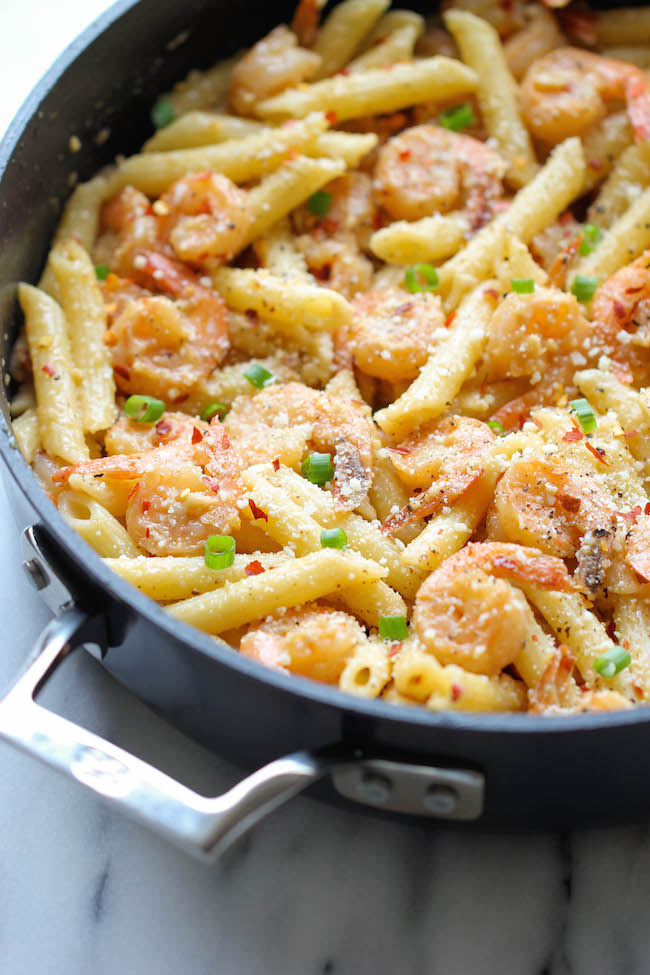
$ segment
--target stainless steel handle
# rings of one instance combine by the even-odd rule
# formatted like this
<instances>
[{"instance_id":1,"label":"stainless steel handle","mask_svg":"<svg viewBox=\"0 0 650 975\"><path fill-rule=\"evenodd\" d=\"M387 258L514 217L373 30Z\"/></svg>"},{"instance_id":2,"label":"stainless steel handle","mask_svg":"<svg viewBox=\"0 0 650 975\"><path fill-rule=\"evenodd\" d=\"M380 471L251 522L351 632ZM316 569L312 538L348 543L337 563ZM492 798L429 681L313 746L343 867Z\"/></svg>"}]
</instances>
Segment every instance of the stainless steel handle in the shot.
<instances>
[{"instance_id":1,"label":"stainless steel handle","mask_svg":"<svg viewBox=\"0 0 650 975\"><path fill-rule=\"evenodd\" d=\"M337 763L306 752L297 752L275 761L250 775L221 796L209 799L198 794L131 754L37 704L33 698L71 650L96 637L93 633L89 616L73 606L48 625L42 634L22 675L0 703L0 737L96 792L123 812L140 821L195 855L206 858L216 857L256 821L330 771Z\"/></svg>"}]
</instances>

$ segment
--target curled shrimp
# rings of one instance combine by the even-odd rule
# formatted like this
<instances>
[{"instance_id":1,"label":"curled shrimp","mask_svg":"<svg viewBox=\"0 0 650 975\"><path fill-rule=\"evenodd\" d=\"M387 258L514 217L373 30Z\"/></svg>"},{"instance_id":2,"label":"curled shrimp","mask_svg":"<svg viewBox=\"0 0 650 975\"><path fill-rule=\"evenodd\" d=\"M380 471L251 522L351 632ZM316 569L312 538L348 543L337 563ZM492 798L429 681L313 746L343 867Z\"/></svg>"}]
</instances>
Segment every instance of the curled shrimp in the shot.
<instances>
[{"instance_id":1,"label":"curled shrimp","mask_svg":"<svg viewBox=\"0 0 650 975\"><path fill-rule=\"evenodd\" d=\"M462 208L466 213L471 231L476 231L492 217L495 205L502 197L502 179L506 166L498 153L472 137L452 132L433 124L422 124L408 129L390 140L379 152L375 173L375 191L378 202L395 219L415 220L438 212L443 213Z\"/></svg>"},{"instance_id":2,"label":"curled shrimp","mask_svg":"<svg viewBox=\"0 0 650 975\"><path fill-rule=\"evenodd\" d=\"M565 44L566 40L559 28L555 18L545 6L536 6L530 8L530 18L525 25L522 30L518 31L506 40L503 46L505 56L510 70L516 80L521 80L529 66L550 51Z\"/></svg>"},{"instance_id":3,"label":"curled shrimp","mask_svg":"<svg viewBox=\"0 0 650 975\"><path fill-rule=\"evenodd\" d=\"M312 77L320 67L321 59L318 54L300 47L296 36L286 25L279 25L253 46L231 71L229 90L229 101L235 113L246 116L254 114L254 106L259 101L277 94L284 90Z\"/></svg>"},{"instance_id":4,"label":"curled shrimp","mask_svg":"<svg viewBox=\"0 0 650 975\"><path fill-rule=\"evenodd\" d=\"M133 268L133 260L137 252L156 248L158 244L158 223L149 199L142 193L131 186L127 186L103 204L100 213L100 234L93 250L94 260L99 264L106 264L116 275L129 276Z\"/></svg>"},{"instance_id":5,"label":"curled shrimp","mask_svg":"<svg viewBox=\"0 0 650 975\"><path fill-rule=\"evenodd\" d=\"M373 273L373 266L370 260L362 253L354 236L348 232L342 232L332 235L315 232L296 237L296 245L304 257L309 271L323 286L338 292L348 299L352 299L356 295L367 290L371 285Z\"/></svg>"},{"instance_id":6,"label":"curled shrimp","mask_svg":"<svg viewBox=\"0 0 650 975\"><path fill-rule=\"evenodd\" d=\"M520 98L523 117L532 134L545 143L554 145L571 136L581 135L599 123L607 113L609 103L624 100L635 139L640 142L650 138L650 83L644 72L632 64L601 56L578 48L562 47L552 51L533 63L529 68L521 84Z\"/></svg>"},{"instance_id":7,"label":"curled shrimp","mask_svg":"<svg viewBox=\"0 0 650 975\"><path fill-rule=\"evenodd\" d=\"M299 383L289 383L263 390L254 396L237 397L224 423L245 466L275 459L298 470L303 460L310 451L333 452L334 479L333 483L334 505L340 510L352 510L364 501L372 481L372 453L374 432L366 405L312 389Z\"/></svg>"},{"instance_id":8,"label":"curled shrimp","mask_svg":"<svg viewBox=\"0 0 650 975\"><path fill-rule=\"evenodd\" d=\"M570 590L572 585L564 563L535 549L507 543L470 543L459 552L449 557L422 584L416 597L413 620L419 638L425 647L443 664L457 664L470 672L494 675L513 662L523 647L533 618L532 612L523 594L510 583L520 582L562 591Z\"/></svg>"},{"instance_id":9,"label":"curled shrimp","mask_svg":"<svg viewBox=\"0 0 650 975\"><path fill-rule=\"evenodd\" d=\"M105 432L104 445L107 454L129 454L148 451L160 446L178 441L191 443L197 439L197 431L202 436L208 431L208 423L185 413L166 411L155 424L138 422L123 416Z\"/></svg>"},{"instance_id":10,"label":"curled shrimp","mask_svg":"<svg viewBox=\"0 0 650 975\"><path fill-rule=\"evenodd\" d=\"M376 228L376 207L374 202L372 180L366 173L351 171L328 183L324 190L330 198L326 215L322 217L315 215L305 206L298 208L292 215L293 225L297 233L312 233L318 236L329 235L352 234L363 249L367 248L370 237Z\"/></svg>"},{"instance_id":11,"label":"curled shrimp","mask_svg":"<svg viewBox=\"0 0 650 975\"><path fill-rule=\"evenodd\" d=\"M637 574L646 581L650 581L650 515L643 514L637 518L636 522L630 529L625 542L625 551L628 563Z\"/></svg>"},{"instance_id":12,"label":"curled shrimp","mask_svg":"<svg viewBox=\"0 0 650 975\"><path fill-rule=\"evenodd\" d=\"M222 262L230 259L245 245L247 233L252 221L252 215L248 206L246 193L220 173L202 172L184 177L175 181L159 199L154 208L160 218L158 228L159 234L163 241L168 241L176 255L182 260L200 267L216 261Z\"/></svg>"},{"instance_id":13,"label":"curled shrimp","mask_svg":"<svg viewBox=\"0 0 650 975\"><path fill-rule=\"evenodd\" d=\"M355 619L344 612L315 605L288 611L282 616L255 625L249 629L240 641L240 653L270 668L301 675L327 683L335 683L340 676L348 657L367 640L365 632Z\"/></svg>"},{"instance_id":14,"label":"curled shrimp","mask_svg":"<svg viewBox=\"0 0 650 975\"><path fill-rule=\"evenodd\" d=\"M445 505L451 504L482 477L486 469L485 452L495 439L495 435L485 422L460 415L453 415L426 425L419 431L417 437L391 449L391 459L400 477L408 487L425 487L425 490L411 498L406 506L389 517L382 525L383 532L393 532L404 525L433 513Z\"/></svg>"},{"instance_id":15,"label":"curled shrimp","mask_svg":"<svg viewBox=\"0 0 650 975\"><path fill-rule=\"evenodd\" d=\"M416 378L438 340L445 334L445 317L439 296L426 292L407 294L399 287L376 288L358 296L353 301L353 315L350 344L358 368L369 375L388 380L410 380Z\"/></svg>"},{"instance_id":16,"label":"curled shrimp","mask_svg":"<svg viewBox=\"0 0 650 975\"><path fill-rule=\"evenodd\" d=\"M591 312L595 333L593 343L596 352L607 355L626 372L630 374L627 378L641 384L647 383L650 378L650 251L647 251L633 262L617 271L599 287L593 300Z\"/></svg>"},{"instance_id":17,"label":"curled shrimp","mask_svg":"<svg viewBox=\"0 0 650 975\"><path fill-rule=\"evenodd\" d=\"M502 38L507 37L524 26L529 5L523 0L506 0L506 2L494 2L494 0L444 0L440 7L443 11L452 9L465 10L484 20L488 21L498 32Z\"/></svg>"},{"instance_id":18,"label":"curled shrimp","mask_svg":"<svg viewBox=\"0 0 650 975\"><path fill-rule=\"evenodd\" d=\"M205 540L212 534L227 534L239 527L240 521L237 502L245 493L237 457L219 421L215 416L206 430L203 424L197 424L192 439L182 438L149 450L98 458L73 467L63 468L56 475L57 482L65 482L73 473L135 481L134 487L128 499L125 518L127 530L135 542L145 551L153 555L197 555L202 553Z\"/></svg>"},{"instance_id":19,"label":"curled shrimp","mask_svg":"<svg viewBox=\"0 0 650 975\"><path fill-rule=\"evenodd\" d=\"M296 35L301 46L306 47L310 47L314 42L320 22L321 12L327 0L300 0L295 10L291 23L291 28Z\"/></svg>"}]
</instances>

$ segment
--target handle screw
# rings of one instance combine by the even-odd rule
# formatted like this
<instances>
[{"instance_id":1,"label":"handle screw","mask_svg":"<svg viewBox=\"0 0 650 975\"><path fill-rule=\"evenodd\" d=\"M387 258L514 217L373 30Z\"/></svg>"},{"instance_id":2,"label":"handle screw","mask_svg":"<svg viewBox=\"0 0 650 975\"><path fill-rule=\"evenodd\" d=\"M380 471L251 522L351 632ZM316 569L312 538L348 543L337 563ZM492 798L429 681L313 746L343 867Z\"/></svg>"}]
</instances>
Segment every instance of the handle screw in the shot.
<instances>
[{"instance_id":1,"label":"handle screw","mask_svg":"<svg viewBox=\"0 0 650 975\"><path fill-rule=\"evenodd\" d=\"M437 785L429 788L422 800L425 809L429 812L439 816L451 816L456 810L459 798L456 790L450 787L441 785Z\"/></svg>"},{"instance_id":2,"label":"handle screw","mask_svg":"<svg viewBox=\"0 0 650 975\"><path fill-rule=\"evenodd\" d=\"M28 580L36 591L41 591L49 585L49 579L45 571L37 560L34 559L23 562L23 568Z\"/></svg>"},{"instance_id":3,"label":"handle screw","mask_svg":"<svg viewBox=\"0 0 650 975\"><path fill-rule=\"evenodd\" d=\"M389 801L393 788L393 784L387 777L371 772L366 772L358 783L356 788L357 794L361 801L376 805L384 805Z\"/></svg>"}]
</instances>

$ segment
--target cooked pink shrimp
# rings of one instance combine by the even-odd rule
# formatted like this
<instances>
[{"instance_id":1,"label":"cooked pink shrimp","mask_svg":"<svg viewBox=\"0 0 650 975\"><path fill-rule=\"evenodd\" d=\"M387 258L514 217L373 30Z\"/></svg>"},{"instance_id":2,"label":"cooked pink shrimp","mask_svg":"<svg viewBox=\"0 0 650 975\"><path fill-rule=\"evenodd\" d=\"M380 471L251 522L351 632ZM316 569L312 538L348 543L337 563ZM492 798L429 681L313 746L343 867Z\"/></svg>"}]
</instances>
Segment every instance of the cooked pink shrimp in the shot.
<instances>
[{"instance_id":1,"label":"cooked pink shrimp","mask_svg":"<svg viewBox=\"0 0 650 975\"><path fill-rule=\"evenodd\" d=\"M506 37L525 26L528 4L523 0L501 0L497 3L492 0L445 0L441 5L441 10L455 9L466 10L487 21L496 29L502 38Z\"/></svg>"},{"instance_id":2,"label":"cooked pink shrimp","mask_svg":"<svg viewBox=\"0 0 650 975\"><path fill-rule=\"evenodd\" d=\"M116 274L126 277L131 276L134 256L139 250L147 250L158 246L158 224L150 202L146 196L131 186L127 186L103 204L100 214L100 235L93 250L95 262L105 264Z\"/></svg>"},{"instance_id":3,"label":"cooked pink shrimp","mask_svg":"<svg viewBox=\"0 0 650 975\"><path fill-rule=\"evenodd\" d=\"M293 226L298 233L313 232L330 235L353 234L361 247L366 249L370 237L376 228L376 209L373 196L372 180L366 173L351 171L327 184L324 188L331 198L325 217L318 217L305 206L298 209L292 215Z\"/></svg>"},{"instance_id":4,"label":"cooked pink shrimp","mask_svg":"<svg viewBox=\"0 0 650 975\"><path fill-rule=\"evenodd\" d=\"M506 40L503 46L505 56L510 70L517 81L523 78L529 66L538 59L554 49L566 43L566 39L560 30L555 17L544 6L530 6L530 18L522 30L518 31Z\"/></svg>"},{"instance_id":5,"label":"cooked pink shrimp","mask_svg":"<svg viewBox=\"0 0 650 975\"><path fill-rule=\"evenodd\" d=\"M372 480L372 455L374 432L366 405L312 389L299 383L292 382L263 390L253 396L237 397L224 423L244 466L277 459L297 470L310 451L323 451L333 453L334 480L333 484L334 504L340 510L353 510L365 499Z\"/></svg>"},{"instance_id":6,"label":"cooked pink shrimp","mask_svg":"<svg viewBox=\"0 0 650 975\"><path fill-rule=\"evenodd\" d=\"M443 664L457 664L472 672L493 675L512 663L524 645L533 616L525 597L506 580L519 581L566 592L573 587L566 568L560 559L544 555L539 550L506 543L491 542L487 543L470 543L460 551L446 559L422 584L416 596L413 620L418 636L426 648Z\"/></svg>"},{"instance_id":7,"label":"cooked pink shrimp","mask_svg":"<svg viewBox=\"0 0 650 975\"><path fill-rule=\"evenodd\" d=\"M591 313L593 321L594 333L592 344L595 353L606 354L619 365L623 373L629 372L628 381L633 380L636 384L645 385L650 381L650 249L634 261L616 272L598 288L592 303Z\"/></svg>"},{"instance_id":8,"label":"cooked pink shrimp","mask_svg":"<svg viewBox=\"0 0 650 975\"><path fill-rule=\"evenodd\" d=\"M354 236L349 232L340 232L335 235L315 231L295 238L296 246L304 256L308 269L321 285L336 291L348 299L368 290L371 286L374 268L370 260L362 253Z\"/></svg>"},{"instance_id":9,"label":"cooked pink shrimp","mask_svg":"<svg viewBox=\"0 0 650 975\"><path fill-rule=\"evenodd\" d=\"M153 555L200 555L205 541L211 534L227 534L239 527L240 522L237 501L245 495L238 459L219 421L215 416L204 433L198 423L192 441L182 438L147 451L103 457L60 470L56 475L56 482L64 482L74 473L136 481L126 508L126 526L130 535L141 548Z\"/></svg>"},{"instance_id":10,"label":"cooked pink shrimp","mask_svg":"<svg viewBox=\"0 0 650 975\"><path fill-rule=\"evenodd\" d=\"M650 581L650 515L643 514L639 516L637 520L628 533L625 544L626 557L633 570L646 581Z\"/></svg>"},{"instance_id":11,"label":"cooked pink shrimp","mask_svg":"<svg viewBox=\"0 0 650 975\"><path fill-rule=\"evenodd\" d=\"M244 245L247 233L252 221L246 193L220 173L203 172L184 177L175 181L160 198L153 209L160 217L158 228L162 241L168 241L176 254L182 260L199 267L231 259Z\"/></svg>"},{"instance_id":12,"label":"cooked pink shrimp","mask_svg":"<svg viewBox=\"0 0 650 975\"><path fill-rule=\"evenodd\" d=\"M306 47L311 47L315 39L320 21L321 12L327 1L328 0L300 0L295 10L291 23L291 29L296 35L301 46Z\"/></svg>"},{"instance_id":13,"label":"cooked pink shrimp","mask_svg":"<svg viewBox=\"0 0 650 975\"><path fill-rule=\"evenodd\" d=\"M554 145L571 136L581 135L599 123L607 114L609 102L625 101L635 139L640 142L650 138L650 83L644 72L634 65L601 56L578 48L563 47L552 51L532 64L527 71L520 88L521 108L526 124L535 137L549 144Z\"/></svg>"},{"instance_id":14,"label":"cooked pink shrimp","mask_svg":"<svg viewBox=\"0 0 650 975\"><path fill-rule=\"evenodd\" d=\"M471 230L476 231L492 217L495 204L503 197L501 180L506 166L498 153L472 137L449 131L434 124L423 124L408 129L390 140L380 150L375 171L375 189L378 202L395 219L415 220L439 212L445 213L455 209L462 209L466 212Z\"/></svg>"},{"instance_id":15,"label":"cooked pink shrimp","mask_svg":"<svg viewBox=\"0 0 650 975\"><path fill-rule=\"evenodd\" d=\"M160 446L178 441L184 441L191 444L197 440L197 432L202 436L208 431L208 423L184 413L166 411L155 424L138 422L122 416L105 434L104 445L107 454L129 454L148 451Z\"/></svg>"},{"instance_id":16,"label":"cooked pink shrimp","mask_svg":"<svg viewBox=\"0 0 650 975\"><path fill-rule=\"evenodd\" d=\"M416 437L391 449L391 459L401 479L411 488L425 487L425 490L411 498L406 506L388 518L382 525L383 532L392 532L406 524L431 514L456 500L483 476L485 468L485 450L496 438L491 429L484 422L469 417L454 415L430 423L423 427Z\"/></svg>"},{"instance_id":17,"label":"cooked pink shrimp","mask_svg":"<svg viewBox=\"0 0 650 975\"><path fill-rule=\"evenodd\" d=\"M375 288L353 299L353 316L350 345L358 368L369 375L388 380L410 380L416 378L440 338L445 334L445 318L440 297L429 292L409 294L399 287Z\"/></svg>"},{"instance_id":18,"label":"cooked pink shrimp","mask_svg":"<svg viewBox=\"0 0 650 975\"><path fill-rule=\"evenodd\" d=\"M280 617L253 625L241 639L240 653L270 668L301 675L327 683L334 683L338 680L349 656L366 641L366 634L358 622L347 613L315 605L292 610Z\"/></svg>"},{"instance_id":19,"label":"cooked pink shrimp","mask_svg":"<svg viewBox=\"0 0 650 975\"><path fill-rule=\"evenodd\" d=\"M297 36L285 25L279 25L252 47L233 69L230 76L229 97L230 103L235 112L244 116L253 114L254 105L259 101L272 96L313 76L321 65L320 55L299 46Z\"/></svg>"}]
</instances>

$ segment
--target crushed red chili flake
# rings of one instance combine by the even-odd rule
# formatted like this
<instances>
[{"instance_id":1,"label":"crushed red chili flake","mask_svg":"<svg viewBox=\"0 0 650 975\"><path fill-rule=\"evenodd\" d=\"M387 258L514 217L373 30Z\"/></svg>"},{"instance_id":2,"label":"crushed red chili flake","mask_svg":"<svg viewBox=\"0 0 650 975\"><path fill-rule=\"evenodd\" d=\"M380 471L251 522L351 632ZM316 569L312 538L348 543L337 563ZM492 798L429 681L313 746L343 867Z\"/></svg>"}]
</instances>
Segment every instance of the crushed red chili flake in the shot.
<instances>
[{"instance_id":1,"label":"crushed red chili flake","mask_svg":"<svg viewBox=\"0 0 650 975\"><path fill-rule=\"evenodd\" d=\"M167 420L160 419L155 425L155 429L156 433L160 436L164 436L171 432L172 428L172 424Z\"/></svg>"},{"instance_id":2,"label":"crushed red chili flake","mask_svg":"<svg viewBox=\"0 0 650 975\"><path fill-rule=\"evenodd\" d=\"M273 471L278 471L280 466L280 462L277 458L272 461Z\"/></svg>"},{"instance_id":3,"label":"crushed red chili flake","mask_svg":"<svg viewBox=\"0 0 650 975\"><path fill-rule=\"evenodd\" d=\"M604 448L600 447L595 447L586 441L585 440L584 446L602 463L606 466L609 466L609 464L605 459L605 452Z\"/></svg>"},{"instance_id":4,"label":"crushed red chili flake","mask_svg":"<svg viewBox=\"0 0 650 975\"><path fill-rule=\"evenodd\" d=\"M624 319L626 316L626 309L624 304L618 299L614 299L612 304L615 315L618 319Z\"/></svg>"},{"instance_id":5,"label":"crushed red chili flake","mask_svg":"<svg viewBox=\"0 0 650 975\"><path fill-rule=\"evenodd\" d=\"M337 115L335 111L330 110L325 113L325 116L330 125L336 124L337 119Z\"/></svg>"},{"instance_id":6,"label":"crushed red chili flake","mask_svg":"<svg viewBox=\"0 0 650 975\"><path fill-rule=\"evenodd\" d=\"M592 169L598 171L602 169L603 165L602 161L595 159L588 160L588 166Z\"/></svg>"},{"instance_id":7,"label":"crushed red chili flake","mask_svg":"<svg viewBox=\"0 0 650 975\"><path fill-rule=\"evenodd\" d=\"M623 436L625 437L623 438L630 438L638 435L639 431L637 430L629 430L631 431L624 432Z\"/></svg>"},{"instance_id":8,"label":"crushed red chili flake","mask_svg":"<svg viewBox=\"0 0 650 975\"><path fill-rule=\"evenodd\" d=\"M445 328L449 328L452 324L455 319L456 315L456 311L452 311L447 317L445 321L444 326Z\"/></svg>"},{"instance_id":9,"label":"crushed red chili flake","mask_svg":"<svg viewBox=\"0 0 650 975\"><path fill-rule=\"evenodd\" d=\"M642 510L641 506L637 505L632 509L628 512L617 511L614 513L619 516L625 521L630 524L635 524L638 518L642 514Z\"/></svg>"},{"instance_id":10,"label":"crushed red chili flake","mask_svg":"<svg viewBox=\"0 0 650 975\"><path fill-rule=\"evenodd\" d=\"M405 314L413 308L414 304L413 302L405 302L394 309L394 314L401 315Z\"/></svg>"},{"instance_id":11,"label":"crushed red chili flake","mask_svg":"<svg viewBox=\"0 0 650 975\"><path fill-rule=\"evenodd\" d=\"M646 515L650 514L650 502L647 502L644 508L644 514Z\"/></svg>"},{"instance_id":12,"label":"crushed red chili flake","mask_svg":"<svg viewBox=\"0 0 650 975\"><path fill-rule=\"evenodd\" d=\"M120 365L114 365L114 372L119 376L127 381L129 381L131 377L131 374L129 369Z\"/></svg>"},{"instance_id":13,"label":"crushed red chili flake","mask_svg":"<svg viewBox=\"0 0 650 975\"><path fill-rule=\"evenodd\" d=\"M244 312L246 317L253 326L257 326L259 323L259 315L257 311L253 309L248 309Z\"/></svg>"},{"instance_id":14,"label":"crushed red chili flake","mask_svg":"<svg viewBox=\"0 0 650 975\"><path fill-rule=\"evenodd\" d=\"M408 448L397 446L393 446L388 448L389 450L397 453L403 455L408 456L413 452Z\"/></svg>"},{"instance_id":15,"label":"crushed red chili flake","mask_svg":"<svg viewBox=\"0 0 650 975\"><path fill-rule=\"evenodd\" d=\"M534 417L530 416L528 418L537 428L541 430L543 429L543 425L541 421Z\"/></svg>"},{"instance_id":16,"label":"crushed red chili flake","mask_svg":"<svg viewBox=\"0 0 650 975\"><path fill-rule=\"evenodd\" d=\"M574 442L578 442L583 439L584 435L576 426L562 436L562 441L569 443Z\"/></svg>"},{"instance_id":17,"label":"crushed red chili flake","mask_svg":"<svg viewBox=\"0 0 650 975\"><path fill-rule=\"evenodd\" d=\"M400 160L404 161L408 161L410 159L411 155L411 151L410 149L406 149L399 152L399 156Z\"/></svg>"},{"instance_id":18,"label":"crushed red chili flake","mask_svg":"<svg viewBox=\"0 0 650 975\"><path fill-rule=\"evenodd\" d=\"M565 511L573 513L579 511L581 506L581 500L567 495L557 495L557 501Z\"/></svg>"},{"instance_id":19,"label":"crushed red chili flake","mask_svg":"<svg viewBox=\"0 0 650 975\"><path fill-rule=\"evenodd\" d=\"M452 702L457 701L461 697L463 692L461 686L456 683L452 683L450 691L450 697Z\"/></svg>"},{"instance_id":20,"label":"crushed red chili flake","mask_svg":"<svg viewBox=\"0 0 650 975\"><path fill-rule=\"evenodd\" d=\"M138 491L139 485L140 484L136 483L127 497L127 502L131 500L137 491Z\"/></svg>"},{"instance_id":21,"label":"crushed red chili flake","mask_svg":"<svg viewBox=\"0 0 650 975\"><path fill-rule=\"evenodd\" d=\"M246 576L252 576L260 574L264 572L265 570L259 560L254 560L248 564L245 568L245 572Z\"/></svg>"},{"instance_id":22,"label":"crushed red chili flake","mask_svg":"<svg viewBox=\"0 0 650 975\"><path fill-rule=\"evenodd\" d=\"M493 288L487 288L484 290L484 294L489 296L495 299L495 300L499 298L499 293L497 289Z\"/></svg>"},{"instance_id":23,"label":"crushed red chili flake","mask_svg":"<svg viewBox=\"0 0 650 975\"><path fill-rule=\"evenodd\" d=\"M216 478L206 475L202 477L203 482L215 493L219 493L219 484Z\"/></svg>"},{"instance_id":24,"label":"crushed red chili flake","mask_svg":"<svg viewBox=\"0 0 650 975\"><path fill-rule=\"evenodd\" d=\"M193 444L200 442L203 438L201 431L197 427L193 427L191 442Z\"/></svg>"},{"instance_id":25,"label":"crushed red chili flake","mask_svg":"<svg viewBox=\"0 0 650 975\"><path fill-rule=\"evenodd\" d=\"M42 371L46 374L52 379L57 374L54 368L51 364L47 363L42 366Z\"/></svg>"},{"instance_id":26,"label":"crushed red chili flake","mask_svg":"<svg viewBox=\"0 0 650 975\"><path fill-rule=\"evenodd\" d=\"M287 151L284 161L284 165L293 161L298 157L298 153L294 146L290 146Z\"/></svg>"},{"instance_id":27,"label":"crushed red chili flake","mask_svg":"<svg viewBox=\"0 0 650 975\"><path fill-rule=\"evenodd\" d=\"M397 655L401 651L402 645L401 641L398 641L391 643L388 652L389 657L393 657Z\"/></svg>"},{"instance_id":28,"label":"crushed red chili flake","mask_svg":"<svg viewBox=\"0 0 650 975\"><path fill-rule=\"evenodd\" d=\"M257 519L262 519L268 521L268 515L261 509L256 505L252 498L249 498L249 506L253 515Z\"/></svg>"},{"instance_id":29,"label":"crushed red chili flake","mask_svg":"<svg viewBox=\"0 0 650 975\"><path fill-rule=\"evenodd\" d=\"M147 500L143 499L141 503L141 509L143 513L148 511L150 507L151 502Z\"/></svg>"}]
</instances>

